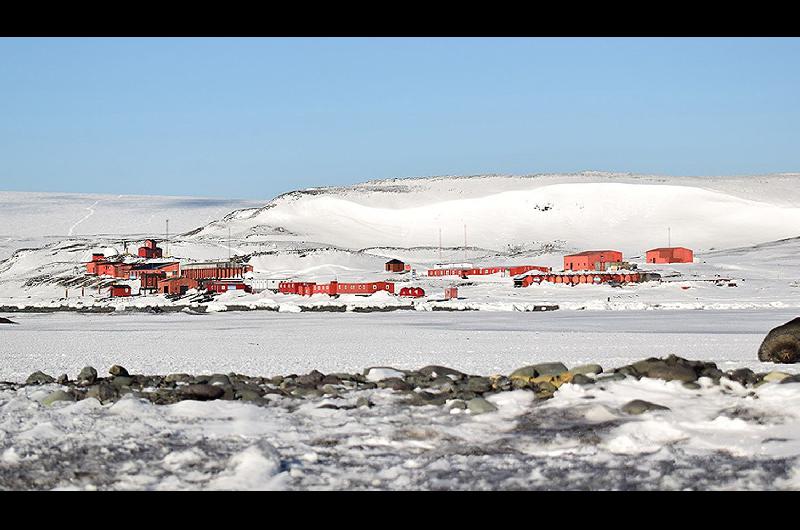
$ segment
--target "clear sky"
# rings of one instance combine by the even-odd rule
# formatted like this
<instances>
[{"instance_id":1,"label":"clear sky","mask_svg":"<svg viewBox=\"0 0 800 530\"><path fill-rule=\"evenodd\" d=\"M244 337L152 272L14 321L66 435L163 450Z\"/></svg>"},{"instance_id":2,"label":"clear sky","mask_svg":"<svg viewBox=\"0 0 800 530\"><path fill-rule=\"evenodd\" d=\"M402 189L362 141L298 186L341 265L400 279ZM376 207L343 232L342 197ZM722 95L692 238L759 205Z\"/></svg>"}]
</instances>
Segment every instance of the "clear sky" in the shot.
<instances>
[{"instance_id":1,"label":"clear sky","mask_svg":"<svg viewBox=\"0 0 800 530\"><path fill-rule=\"evenodd\" d=\"M296 188L353 183L375 178L453 174L567 172L591 170L693 175L800 172L800 39L743 39L402 38L382 39L218 38L200 39L126 38L24 39L0 38L0 190L134 193L265 198Z\"/></svg>"}]
</instances>

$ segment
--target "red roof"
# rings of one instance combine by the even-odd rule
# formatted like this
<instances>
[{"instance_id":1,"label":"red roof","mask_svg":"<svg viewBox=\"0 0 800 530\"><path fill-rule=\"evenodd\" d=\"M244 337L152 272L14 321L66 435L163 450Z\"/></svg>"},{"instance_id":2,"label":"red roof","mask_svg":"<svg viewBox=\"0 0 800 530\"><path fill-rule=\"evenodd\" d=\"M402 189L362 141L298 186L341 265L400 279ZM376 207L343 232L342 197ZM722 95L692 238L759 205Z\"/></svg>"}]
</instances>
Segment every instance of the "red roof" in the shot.
<instances>
[{"instance_id":1,"label":"red roof","mask_svg":"<svg viewBox=\"0 0 800 530\"><path fill-rule=\"evenodd\" d=\"M656 248L648 250L647 252L659 251L670 250L675 250L679 249L684 250L692 250L685 247L659 247L661 248Z\"/></svg>"},{"instance_id":2,"label":"red roof","mask_svg":"<svg viewBox=\"0 0 800 530\"><path fill-rule=\"evenodd\" d=\"M612 250L594 250L590 251L585 251L568 255L566 256L585 256L597 254L608 253L621 253L620 251Z\"/></svg>"}]
</instances>

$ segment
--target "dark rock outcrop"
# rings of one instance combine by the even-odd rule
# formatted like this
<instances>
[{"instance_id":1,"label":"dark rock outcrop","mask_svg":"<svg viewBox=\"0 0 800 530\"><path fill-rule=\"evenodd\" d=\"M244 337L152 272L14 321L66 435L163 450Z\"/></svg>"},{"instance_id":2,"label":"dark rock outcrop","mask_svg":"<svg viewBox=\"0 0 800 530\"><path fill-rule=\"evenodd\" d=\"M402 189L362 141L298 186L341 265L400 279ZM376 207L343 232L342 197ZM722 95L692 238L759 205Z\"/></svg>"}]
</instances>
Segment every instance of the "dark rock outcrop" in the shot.
<instances>
[{"instance_id":1,"label":"dark rock outcrop","mask_svg":"<svg viewBox=\"0 0 800 530\"><path fill-rule=\"evenodd\" d=\"M795 363L800 362L800 316L787 323L772 329L766 336L759 348L758 355L758 359L763 362L784 363Z\"/></svg>"}]
</instances>

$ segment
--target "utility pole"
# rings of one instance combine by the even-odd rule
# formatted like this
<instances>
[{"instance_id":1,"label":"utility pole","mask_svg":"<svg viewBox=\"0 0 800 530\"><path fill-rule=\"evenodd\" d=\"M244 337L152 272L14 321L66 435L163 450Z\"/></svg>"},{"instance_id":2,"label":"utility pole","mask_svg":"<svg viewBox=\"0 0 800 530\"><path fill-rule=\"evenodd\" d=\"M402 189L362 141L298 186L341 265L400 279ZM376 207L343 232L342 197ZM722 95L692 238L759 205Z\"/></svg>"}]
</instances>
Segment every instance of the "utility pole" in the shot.
<instances>
[{"instance_id":1,"label":"utility pole","mask_svg":"<svg viewBox=\"0 0 800 530\"><path fill-rule=\"evenodd\" d=\"M440 226L439 231L439 259L440 265L442 262L442 231Z\"/></svg>"},{"instance_id":2,"label":"utility pole","mask_svg":"<svg viewBox=\"0 0 800 530\"><path fill-rule=\"evenodd\" d=\"M228 258L229 263L231 260L231 229L229 225L228 230L228 251L229 249Z\"/></svg>"},{"instance_id":3,"label":"utility pole","mask_svg":"<svg viewBox=\"0 0 800 530\"><path fill-rule=\"evenodd\" d=\"M467 233L466 224L464 224L464 262L466 265L467 261Z\"/></svg>"},{"instance_id":4,"label":"utility pole","mask_svg":"<svg viewBox=\"0 0 800 530\"><path fill-rule=\"evenodd\" d=\"M671 230L669 226L668 228L668 247L672 248L671 247Z\"/></svg>"},{"instance_id":5,"label":"utility pole","mask_svg":"<svg viewBox=\"0 0 800 530\"><path fill-rule=\"evenodd\" d=\"M169 219L166 219L166 238L165 236L166 242L166 257L170 257L169 248Z\"/></svg>"}]
</instances>

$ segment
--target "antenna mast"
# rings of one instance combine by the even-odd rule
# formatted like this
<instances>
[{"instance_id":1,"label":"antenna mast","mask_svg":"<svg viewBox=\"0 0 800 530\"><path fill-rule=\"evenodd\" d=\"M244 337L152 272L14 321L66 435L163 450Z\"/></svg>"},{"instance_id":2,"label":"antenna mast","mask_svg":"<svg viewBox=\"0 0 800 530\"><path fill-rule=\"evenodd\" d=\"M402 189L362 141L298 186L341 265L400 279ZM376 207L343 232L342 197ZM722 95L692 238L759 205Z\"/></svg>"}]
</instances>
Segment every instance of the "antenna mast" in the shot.
<instances>
[{"instance_id":1,"label":"antenna mast","mask_svg":"<svg viewBox=\"0 0 800 530\"><path fill-rule=\"evenodd\" d=\"M229 225L228 232L228 251L229 249L228 260L230 263L231 259L231 230Z\"/></svg>"},{"instance_id":2,"label":"antenna mast","mask_svg":"<svg viewBox=\"0 0 800 530\"><path fill-rule=\"evenodd\" d=\"M442 231L440 226L439 231L439 259L440 265L442 262Z\"/></svg>"},{"instance_id":3,"label":"antenna mast","mask_svg":"<svg viewBox=\"0 0 800 530\"><path fill-rule=\"evenodd\" d=\"M671 230L669 226L668 229L668 247L671 247Z\"/></svg>"},{"instance_id":4,"label":"antenna mast","mask_svg":"<svg viewBox=\"0 0 800 530\"><path fill-rule=\"evenodd\" d=\"M466 224L464 224L464 262L466 265L467 261L467 233Z\"/></svg>"},{"instance_id":5,"label":"antenna mast","mask_svg":"<svg viewBox=\"0 0 800 530\"><path fill-rule=\"evenodd\" d=\"M166 257L170 257L169 248L169 219L166 219L166 237L165 235L166 243Z\"/></svg>"}]
</instances>

